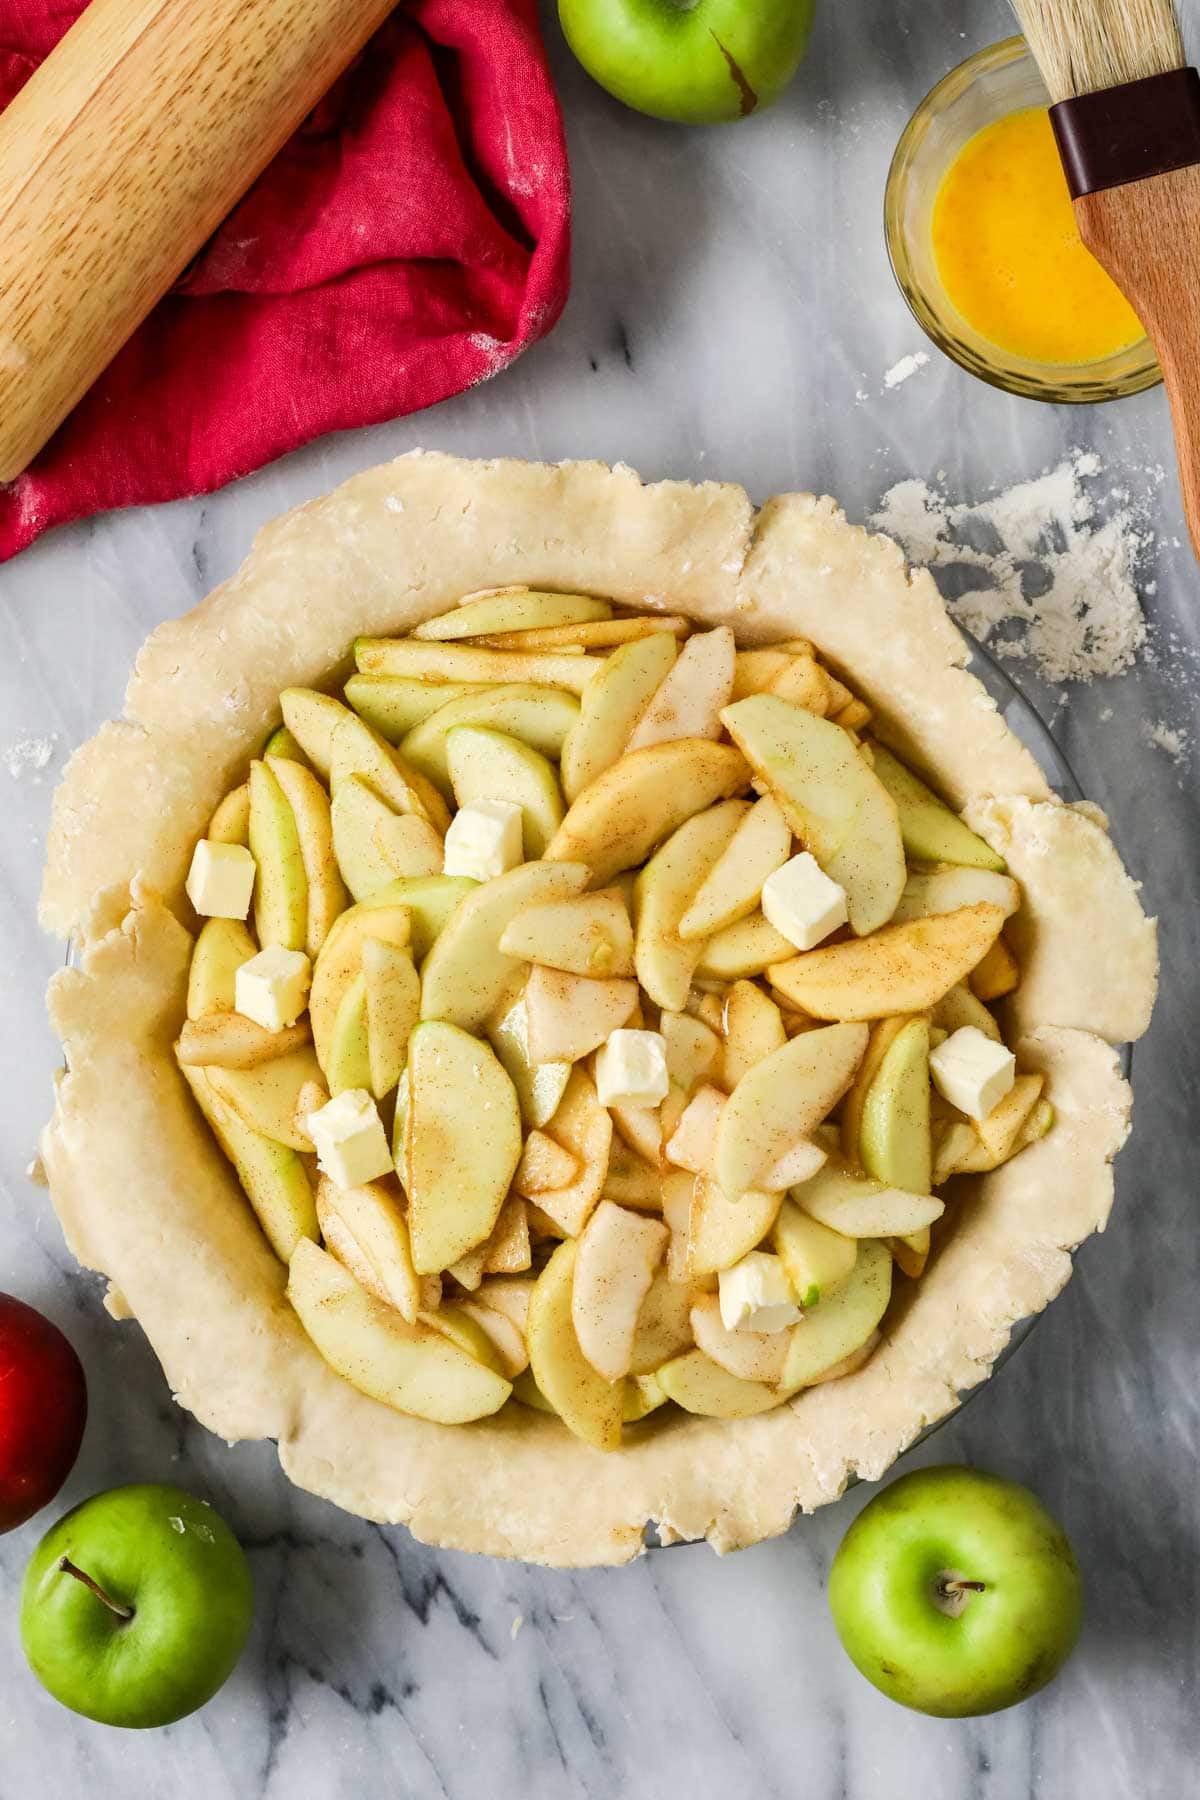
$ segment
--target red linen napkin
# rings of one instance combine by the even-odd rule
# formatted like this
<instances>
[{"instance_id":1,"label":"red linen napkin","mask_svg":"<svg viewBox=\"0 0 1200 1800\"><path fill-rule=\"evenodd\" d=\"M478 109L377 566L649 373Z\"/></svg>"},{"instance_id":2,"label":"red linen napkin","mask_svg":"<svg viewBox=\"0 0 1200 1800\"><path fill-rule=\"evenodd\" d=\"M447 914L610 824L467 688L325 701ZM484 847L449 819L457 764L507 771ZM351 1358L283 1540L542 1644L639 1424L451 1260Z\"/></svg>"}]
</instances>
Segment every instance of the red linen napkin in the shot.
<instances>
[{"instance_id":1,"label":"red linen napkin","mask_svg":"<svg viewBox=\"0 0 1200 1800\"><path fill-rule=\"evenodd\" d=\"M411 0L389 20L249 192L170 294L162 301L24 475L0 489L0 561L54 525L110 508L208 492L325 432L378 422L428 406L499 371L556 323L568 286L569 185L561 122L538 31L536 0ZM8 102L82 9L81 0L0 0L0 108Z\"/></svg>"}]
</instances>

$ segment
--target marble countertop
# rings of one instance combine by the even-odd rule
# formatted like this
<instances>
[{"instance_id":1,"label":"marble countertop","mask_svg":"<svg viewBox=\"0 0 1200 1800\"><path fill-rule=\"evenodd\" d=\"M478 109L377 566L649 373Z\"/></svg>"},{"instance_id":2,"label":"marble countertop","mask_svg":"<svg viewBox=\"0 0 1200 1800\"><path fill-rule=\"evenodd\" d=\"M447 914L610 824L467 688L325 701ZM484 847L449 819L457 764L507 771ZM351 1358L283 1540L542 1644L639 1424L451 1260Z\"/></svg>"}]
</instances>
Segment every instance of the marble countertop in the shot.
<instances>
[{"instance_id":1,"label":"marble countertop","mask_svg":"<svg viewBox=\"0 0 1200 1800\"><path fill-rule=\"evenodd\" d=\"M825 3L802 77L774 113L710 134L658 126L620 111L573 67L548 20L570 135L577 194L574 296L556 333L501 378L421 417L324 442L215 497L106 518L56 534L0 571L0 761L0 980L0 1281L64 1324L90 1369L92 1420L64 1504L126 1479L173 1479L211 1496L248 1545L259 1592L255 1633L235 1678L203 1713L161 1733L110 1733L59 1710L28 1676L15 1639L15 1592L39 1524L0 1540L0 1796L332 1800L384 1792L451 1800L783 1796L908 1800L1162 1796L1195 1784L1200 1602L1197 1532L1196 1177L1190 1136L1200 1109L1194 1027L1200 829L1195 752L1151 747L1146 728L1160 721L1185 737L1197 726L1198 585L1173 482L1153 475L1172 455L1161 391L1098 410L1055 409L994 393L934 354L911 380L888 390L883 373L923 343L890 279L880 227L882 183L895 139L917 98L962 54L1012 29L1001 0L942 0L937 7ZM44 1193L26 1178L57 1058L41 994L62 949L39 935L33 913L52 782L71 748L117 711L133 653L154 623L185 610L240 562L259 523L358 469L415 445L479 454L625 459L649 477L726 475L759 496L796 486L831 491L861 518L896 479L941 474L951 495L970 496L1039 472L1075 446L1096 448L1108 483L1145 500L1155 541L1144 575L1150 651L1122 678L1059 691L1014 668L1112 825L1162 922L1167 977L1152 1032L1136 1053L1137 1116L1109 1232L1083 1249L1074 1281L1004 1371L912 1461L968 1460L1033 1483L1071 1530L1087 1580L1088 1618L1079 1651L1052 1689L992 1720L944 1724L898 1710L862 1681L840 1651L825 1607L824 1580L839 1537L868 1496L862 1488L777 1541L722 1561L702 1545L653 1555L620 1572L558 1573L429 1551L400 1530L377 1530L289 1487L267 1445L224 1446L177 1410L141 1333L102 1312L99 1283L72 1266Z\"/></svg>"}]
</instances>

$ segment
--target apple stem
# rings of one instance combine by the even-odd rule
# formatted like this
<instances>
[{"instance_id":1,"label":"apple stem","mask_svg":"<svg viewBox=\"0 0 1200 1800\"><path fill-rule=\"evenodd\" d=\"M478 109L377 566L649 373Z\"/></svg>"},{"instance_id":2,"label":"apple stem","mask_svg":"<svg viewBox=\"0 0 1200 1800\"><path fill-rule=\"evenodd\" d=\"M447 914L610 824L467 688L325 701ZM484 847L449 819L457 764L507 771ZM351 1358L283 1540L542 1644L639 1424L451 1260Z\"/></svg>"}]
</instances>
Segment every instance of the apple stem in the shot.
<instances>
[{"instance_id":1,"label":"apple stem","mask_svg":"<svg viewBox=\"0 0 1200 1800\"><path fill-rule=\"evenodd\" d=\"M939 1586L944 1596L948 1597L952 1595L968 1592L986 1592L986 1584L980 1581L956 1577L943 1578Z\"/></svg>"},{"instance_id":2,"label":"apple stem","mask_svg":"<svg viewBox=\"0 0 1200 1800\"><path fill-rule=\"evenodd\" d=\"M69 1574L79 1581L101 1600L104 1605L121 1619L127 1621L134 1617L134 1609L123 1605L115 1600L103 1590L96 1581L63 1555L59 1560L58 1565L59 1570Z\"/></svg>"}]
</instances>

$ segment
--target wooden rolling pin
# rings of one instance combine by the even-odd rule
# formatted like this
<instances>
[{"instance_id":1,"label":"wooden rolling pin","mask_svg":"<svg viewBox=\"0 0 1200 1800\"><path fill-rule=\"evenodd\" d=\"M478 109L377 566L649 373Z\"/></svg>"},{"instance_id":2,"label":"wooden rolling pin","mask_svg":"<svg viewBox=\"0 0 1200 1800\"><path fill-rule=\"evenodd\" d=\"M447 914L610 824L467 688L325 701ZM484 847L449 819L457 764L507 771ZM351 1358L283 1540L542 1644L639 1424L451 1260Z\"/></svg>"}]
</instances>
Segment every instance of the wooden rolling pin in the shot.
<instances>
[{"instance_id":1,"label":"wooden rolling pin","mask_svg":"<svg viewBox=\"0 0 1200 1800\"><path fill-rule=\"evenodd\" d=\"M12 480L23 470L291 134L392 9L396 0L94 0L0 118L0 480Z\"/></svg>"}]
</instances>

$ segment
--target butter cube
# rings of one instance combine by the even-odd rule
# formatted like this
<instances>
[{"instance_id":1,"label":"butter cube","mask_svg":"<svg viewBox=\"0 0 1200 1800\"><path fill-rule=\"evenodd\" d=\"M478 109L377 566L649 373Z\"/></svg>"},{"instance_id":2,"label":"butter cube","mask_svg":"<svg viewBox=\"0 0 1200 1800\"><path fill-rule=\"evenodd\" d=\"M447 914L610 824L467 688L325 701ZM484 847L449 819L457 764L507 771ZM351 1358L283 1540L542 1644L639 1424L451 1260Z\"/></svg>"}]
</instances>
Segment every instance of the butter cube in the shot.
<instances>
[{"instance_id":1,"label":"butter cube","mask_svg":"<svg viewBox=\"0 0 1200 1800\"><path fill-rule=\"evenodd\" d=\"M768 1334L784 1330L803 1317L779 1256L769 1253L752 1250L731 1268L721 1271L718 1278L719 1304L722 1321L728 1331L745 1330Z\"/></svg>"},{"instance_id":2,"label":"butter cube","mask_svg":"<svg viewBox=\"0 0 1200 1800\"><path fill-rule=\"evenodd\" d=\"M199 916L244 920L249 913L256 871L255 861L248 849L241 845L202 839L196 845L185 886L188 897Z\"/></svg>"},{"instance_id":3,"label":"butter cube","mask_svg":"<svg viewBox=\"0 0 1200 1800\"><path fill-rule=\"evenodd\" d=\"M307 1115L306 1126L316 1150L320 1169L341 1189L355 1188L392 1171L393 1163L383 1126L374 1099L365 1089L344 1090L318 1110Z\"/></svg>"},{"instance_id":4,"label":"butter cube","mask_svg":"<svg viewBox=\"0 0 1200 1800\"><path fill-rule=\"evenodd\" d=\"M660 1032L634 1029L619 1029L612 1032L597 1054L595 1065L596 1090L601 1104L606 1106L617 1102L636 1107L656 1107L666 1098L669 1088L665 1041Z\"/></svg>"},{"instance_id":5,"label":"butter cube","mask_svg":"<svg viewBox=\"0 0 1200 1800\"><path fill-rule=\"evenodd\" d=\"M974 1120L984 1119L1007 1095L1015 1083L1015 1056L1004 1046L974 1026L965 1026L955 1031L931 1051L929 1061L932 1080L939 1093L953 1106Z\"/></svg>"},{"instance_id":6,"label":"butter cube","mask_svg":"<svg viewBox=\"0 0 1200 1800\"><path fill-rule=\"evenodd\" d=\"M306 953L271 944L241 966L235 972L235 1010L270 1031L278 1031L294 1024L305 1010L311 979L311 965Z\"/></svg>"},{"instance_id":7,"label":"butter cube","mask_svg":"<svg viewBox=\"0 0 1200 1800\"><path fill-rule=\"evenodd\" d=\"M763 886L761 899L762 909L769 923L800 950L812 949L848 919L846 891L825 874L811 853L803 852L791 858L769 876Z\"/></svg>"},{"instance_id":8,"label":"butter cube","mask_svg":"<svg viewBox=\"0 0 1200 1800\"><path fill-rule=\"evenodd\" d=\"M480 799L467 802L455 815L446 834L444 846L444 874L484 881L505 873L523 861L523 827L521 806L501 799Z\"/></svg>"}]
</instances>

